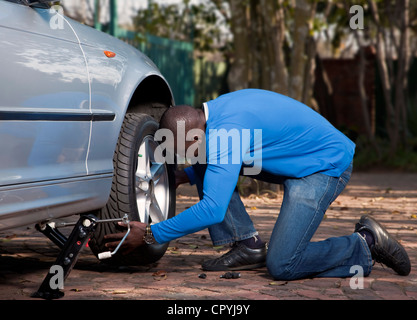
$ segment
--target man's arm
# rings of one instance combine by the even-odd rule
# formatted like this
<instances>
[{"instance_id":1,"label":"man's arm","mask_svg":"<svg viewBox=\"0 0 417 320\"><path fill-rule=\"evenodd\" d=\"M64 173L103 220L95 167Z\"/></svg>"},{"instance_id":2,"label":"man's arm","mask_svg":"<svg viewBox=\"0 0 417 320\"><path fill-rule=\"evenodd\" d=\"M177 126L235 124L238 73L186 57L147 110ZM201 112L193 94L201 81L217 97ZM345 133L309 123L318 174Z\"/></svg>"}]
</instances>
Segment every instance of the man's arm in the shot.
<instances>
[{"instance_id":1,"label":"man's arm","mask_svg":"<svg viewBox=\"0 0 417 320\"><path fill-rule=\"evenodd\" d=\"M178 186L182 184L189 183L190 181L190 180L187 174L184 170L176 170L175 173L176 184L176 188L178 188Z\"/></svg>"},{"instance_id":2,"label":"man's arm","mask_svg":"<svg viewBox=\"0 0 417 320\"><path fill-rule=\"evenodd\" d=\"M188 234L196 232L223 221L229 202L236 185L240 170L241 164L226 164L210 165L209 163L205 172L203 192L203 199L194 205L177 215L171 218L151 226L152 231L157 242L164 243Z\"/></svg>"},{"instance_id":3,"label":"man's arm","mask_svg":"<svg viewBox=\"0 0 417 320\"><path fill-rule=\"evenodd\" d=\"M232 123L221 130L213 132L209 132L207 139L207 168L204 175L202 199L197 203L179 214L171 218L151 226L152 231L155 238L158 243L165 243L188 234L196 232L223 221L232 195L237 183L242 164L242 150L247 151L250 145L249 139L232 139L233 141L229 143L229 134L241 133L242 127L237 128L236 123ZM186 172L192 183L192 177L191 172ZM222 134L228 135L224 138Z\"/></svg>"},{"instance_id":4,"label":"man's arm","mask_svg":"<svg viewBox=\"0 0 417 320\"><path fill-rule=\"evenodd\" d=\"M231 196L235 188L240 169L240 165L219 165L217 166L209 165L206 171L204 181L204 196L201 201L174 217L151 226L152 231L155 239L158 243L164 243L188 234L196 232L206 228L209 226L223 221ZM123 244L120 248L121 254L127 254L131 252L136 248L144 244L143 236L144 236L146 224L136 221L130 221L131 232ZM105 236L105 240L109 241L105 246L111 250L114 250L124 236L126 232L121 232ZM189 182L189 178L184 171L176 171L176 185L183 181L184 183ZM122 222L118 224L127 227Z\"/></svg>"}]
</instances>

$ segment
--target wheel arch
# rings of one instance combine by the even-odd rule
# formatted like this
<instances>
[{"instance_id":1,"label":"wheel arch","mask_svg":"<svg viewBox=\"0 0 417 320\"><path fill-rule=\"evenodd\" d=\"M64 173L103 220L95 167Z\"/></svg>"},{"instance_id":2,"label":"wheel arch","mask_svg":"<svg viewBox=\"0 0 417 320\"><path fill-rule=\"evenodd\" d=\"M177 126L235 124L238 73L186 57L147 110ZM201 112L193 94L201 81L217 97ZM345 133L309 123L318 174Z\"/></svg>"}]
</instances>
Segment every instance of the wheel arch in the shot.
<instances>
[{"instance_id":1,"label":"wheel arch","mask_svg":"<svg viewBox=\"0 0 417 320\"><path fill-rule=\"evenodd\" d=\"M158 122L166 109L175 104L173 95L169 86L163 78L157 75L150 75L141 81L137 87L130 100L126 113L142 113L150 115Z\"/></svg>"}]
</instances>

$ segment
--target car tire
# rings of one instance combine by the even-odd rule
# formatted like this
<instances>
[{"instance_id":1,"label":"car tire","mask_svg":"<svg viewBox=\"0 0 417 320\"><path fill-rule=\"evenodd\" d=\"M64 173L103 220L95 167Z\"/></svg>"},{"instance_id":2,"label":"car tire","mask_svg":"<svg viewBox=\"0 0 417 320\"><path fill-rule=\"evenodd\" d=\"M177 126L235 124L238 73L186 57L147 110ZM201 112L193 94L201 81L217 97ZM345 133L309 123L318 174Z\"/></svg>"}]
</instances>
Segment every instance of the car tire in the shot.
<instances>
[{"instance_id":1,"label":"car tire","mask_svg":"<svg viewBox=\"0 0 417 320\"><path fill-rule=\"evenodd\" d=\"M167 219L175 215L175 164L156 163L154 151L158 144L153 138L155 133L159 126L155 119L145 114L127 113L124 119L113 159L114 173L110 196L108 202L98 215L98 219L105 219L122 218L126 213L131 221L139 221L145 223L156 223ZM118 252L105 261L116 265L144 265L155 262L164 255L169 244L155 244L141 246L131 253L124 255ZM99 253L109 251L105 246L105 235L121 232L126 230L117 224L118 223L99 223L89 243L90 248L97 257Z\"/></svg>"}]
</instances>

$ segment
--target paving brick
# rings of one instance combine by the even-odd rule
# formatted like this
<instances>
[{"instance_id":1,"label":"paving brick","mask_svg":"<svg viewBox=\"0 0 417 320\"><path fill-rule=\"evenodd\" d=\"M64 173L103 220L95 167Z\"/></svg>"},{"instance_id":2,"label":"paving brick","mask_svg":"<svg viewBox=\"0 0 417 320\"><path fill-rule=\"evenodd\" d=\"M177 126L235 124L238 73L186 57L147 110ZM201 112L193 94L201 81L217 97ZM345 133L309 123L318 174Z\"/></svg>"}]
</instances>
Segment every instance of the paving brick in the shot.
<instances>
[{"instance_id":1,"label":"paving brick","mask_svg":"<svg viewBox=\"0 0 417 320\"><path fill-rule=\"evenodd\" d=\"M350 279L328 278L305 279L293 281L274 281L265 268L249 271L241 271L241 279L220 279L221 272L205 272L201 270L201 264L204 260L219 256L230 249L226 246L219 250L213 249L207 229L169 243L176 250L168 250L158 263L144 267L110 267L98 262L89 250L83 250L77 263L65 283L64 300L228 300L370 300L417 300L417 219L413 217L417 212L417 174L387 173L383 174L355 173L349 186L332 205L313 239L315 241L351 233L357 220L365 213L373 216L382 222L402 243L408 252L413 266L411 274L406 277L397 276L392 270L376 263L369 277L363 278L363 289L351 289ZM34 300L29 296L37 289L59 251L51 242L30 226L0 232L0 300ZM278 194L276 198L272 199L261 196L244 198L243 200L261 236L268 240L278 214L283 194ZM184 186L178 189L177 212L181 211L198 201L196 191ZM152 275L158 271L165 271L166 277L158 279ZM197 276L203 272L207 274L207 279L201 279Z\"/></svg>"}]
</instances>

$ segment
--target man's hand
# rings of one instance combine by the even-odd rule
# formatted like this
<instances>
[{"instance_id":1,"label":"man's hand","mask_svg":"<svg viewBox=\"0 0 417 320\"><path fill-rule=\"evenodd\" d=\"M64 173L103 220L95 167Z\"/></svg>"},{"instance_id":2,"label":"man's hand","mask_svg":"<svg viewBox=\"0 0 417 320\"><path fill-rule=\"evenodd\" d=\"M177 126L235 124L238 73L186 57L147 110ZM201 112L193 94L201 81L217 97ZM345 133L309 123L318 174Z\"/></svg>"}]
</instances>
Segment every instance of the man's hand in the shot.
<instances>
[{"instance_id":1,"label":"man's hand","mask_svg":"<svg viewBox=\"0 0 417 320\"><path fill-rule=\"evenodd\" d=\"M175 173L176 184L176 188L178 188L178 186L185 183L190 182L188 177L184 170L176 170Z\"/></svg>"},{"instance_id":2,"label":"man's hand","mask_svg":"<svg viewBox=\"0 0 417 320\"><path fill-rule=\"evenodd\" d=\"M136 221L130 221L130 232L129 234L119 249L120 252L125 255L130 253L138 247L144 244L143 237L145 233L146 224ZM119 240L106 243L105 245L109 250L113 251L118 245L120 241L124 236L127 232L120 232L122 233L117 233L106 235L103 239L110 240ZM127 228L127 224L120 222L118 224Z\"/></svg>"}]
</instances>

